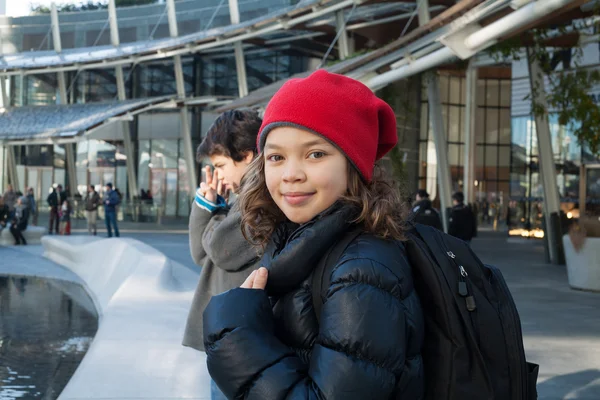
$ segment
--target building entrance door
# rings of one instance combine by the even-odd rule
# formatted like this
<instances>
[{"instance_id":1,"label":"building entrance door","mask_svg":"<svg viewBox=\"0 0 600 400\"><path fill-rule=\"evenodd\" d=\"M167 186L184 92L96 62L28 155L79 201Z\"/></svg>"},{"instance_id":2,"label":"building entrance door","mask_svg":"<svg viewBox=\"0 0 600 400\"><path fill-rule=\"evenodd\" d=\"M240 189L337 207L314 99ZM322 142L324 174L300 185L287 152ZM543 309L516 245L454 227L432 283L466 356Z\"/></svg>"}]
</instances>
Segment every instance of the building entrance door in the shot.
<instances>
[{"instance_id":1,"label":"building entrance door","mask_svg":"<svg viewBox=\"0 0 600 400\"><path fill-rule=\"evenodd\" d=\"M173 217L177 215L177 186L178 170L175 168L166 169L158 168L152 168L150 175L150 181L151 193L153 197L154 204L160 211L161 215L169 217Z\"/></svg>"},{"instance_id":2,"label":"building entrance door","mask_svg":"<svg viewBox=\"0 0 600 400\"><path fill-rule=\"evenodd\" d=\"M53 171L52 167L25 167L25 176L26 190L29 188L33 188L35 201L36 201L36 215L40 213L44 214L48 213L48 209L46 201L48 194L50 193L53 182Z\"/></svg>"}]
</instances>

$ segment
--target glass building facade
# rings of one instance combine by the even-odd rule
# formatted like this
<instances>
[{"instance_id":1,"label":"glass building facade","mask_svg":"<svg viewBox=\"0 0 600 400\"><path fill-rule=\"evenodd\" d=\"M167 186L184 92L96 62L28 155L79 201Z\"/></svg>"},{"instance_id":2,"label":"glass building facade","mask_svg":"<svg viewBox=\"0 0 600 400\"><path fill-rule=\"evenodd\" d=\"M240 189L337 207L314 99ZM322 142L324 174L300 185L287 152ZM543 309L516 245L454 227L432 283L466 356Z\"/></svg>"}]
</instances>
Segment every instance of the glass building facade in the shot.
<instances>
[{"instance_id":1,"label":"glass building facade","mask_svg":"<svg viewBox=\"0 0 600 400\"><path fill-rule=\"evenodd\" d=\"M511 94L511 79L479 79L477 88L476 159L475 177L476 181L476 197L483 219L493 218L507 204L510 194L511 135L511 118L510 114ZM448 158L450 166L453 192L463 191L463 181L465 145L464 132L464 117L466 98L466 82L464 77L453 74L440 74L440 91L445 131L448 143ZM419 147L419 187L427 189L435 204L439 205L437 182L437 160L430 122L426 88L423 84L420 115L421 117Z\"/></svg>"},{"instance_id":2,"label":"glass building facade","mask_svg":"<svg viewBox=\"0 0 600 400\"><path fill-rule=\"evenodd\" d=\"M94 185L101 194L106 183L112 182L124 196L120 217L153 222L159 218L187 217L195 188L189 188L183 154L183 145L179 134L179 111L152 111L135 118L129 124L134 146L135 160L128 160L124 149L122 124L111 124L109 138L84 140L76 144L76 162L77 188L68 188L71 195L85 197L87 185ZM234 98L238 96L237 77L234 56L232 52L182 57L186 95L190 97L211 96ZM21 185L34 188L37 197L45 200L51 185L61 183L65 188L68 184L64 145L25 145L16 147L17 171ZM306 70L310 59L285 46L277 49L248 51L245 55L248 84L251 91ZM145 98L176 94L175 74L172 60L168 59L124 68L127 98ZM117 88L114 68L66 73L68 101L72 103L91 103L117 100ZM11 76L8 87L11 106L40 106L60 103L56 74ZM195 149L215 116L192 106L189 110L192 134L192 143ZM127 169L127 162L135 163L139 193L133 194L141 199L142 192L151 194L152 199L131 204L127 201L129 192Z\"/></svg>"}]
</instances>

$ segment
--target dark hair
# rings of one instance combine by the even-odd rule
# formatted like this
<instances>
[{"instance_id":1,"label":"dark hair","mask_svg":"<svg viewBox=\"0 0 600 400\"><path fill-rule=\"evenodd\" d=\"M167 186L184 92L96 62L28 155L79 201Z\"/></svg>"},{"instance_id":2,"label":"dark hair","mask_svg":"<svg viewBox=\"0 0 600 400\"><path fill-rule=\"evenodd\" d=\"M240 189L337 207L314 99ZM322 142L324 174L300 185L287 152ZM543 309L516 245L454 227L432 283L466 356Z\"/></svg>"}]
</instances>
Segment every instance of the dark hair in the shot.
<instances>
[{"instance_id":1,"label":"dark hair","mask_svg":"<svg viewBox=\"0 0 600 400\"><path fill-rule=\"evenodd\" d=\"M94 185L89 185L89 188L93 190L95 190L95 189Z\"/></svg>"},{"instance_id":2,"label":"dark hair","mask_svg":"<svg viewBox=\"0 0 600 400\"><path fill-rule=\"evenodd\" d=\"M249 150L257 154L256 142L258 134L262 121L257 111L248 109L226 111L216 119L207 132L205 137L197 149L196 156L197 161L201 162L203 158L215 155L221 155L232 159L237 162L242 161Z\"/></svg>"},{"instance_id":3,"label":"dark hair","mask_svg":"<svg viewBox=\"0 0 600 400\"><path fill-rule=\"evenodd\" d=\"M457 192L453 194L452 199L457 201L459 203L463 203L464 201L464 194L461 192Z\"/></svg>"},{"instance_id":4,"label":"dark hair","mask_svg":"<svg viewBox=\"0 0 600 400\"><path fill-rule=\"evenodd\" d=\"M112 183L108 183L104 186L111 188L112 190L113 186Z\"/></svg>"},{"instance_id":5,"label":"dark hair","mask_svg":"<svg viewBox=\"0 0 600 400\"><path fill-rule=\"evenodd\" d=\"M419 189L415 194L424 199L426 198L429 198L429 195L427 191L423 189Z\"/></svg>"},{"instance_id":6,"label":"dark hair","mask_svg":"<svg viewBox=\"0 0 600 400\"><path fill-rule=\"evenodd\" d=\"M348 162L348 188L346 194L340 200L356 210L356 218L351 222L363 225L366 231L382 238L400 240L405 240L407 208L394 181L390 180L384 170L379 165L375 166L371 182L365 182L358 171ZM242 218L242 233L247 240L254 245L264 248L279 224L286 220L285 216L275 203L268 191L265 180L265 158L259 155L249 166L247 171L242 179L240 196L238 200Z\"/></svg>"}]
</instances>

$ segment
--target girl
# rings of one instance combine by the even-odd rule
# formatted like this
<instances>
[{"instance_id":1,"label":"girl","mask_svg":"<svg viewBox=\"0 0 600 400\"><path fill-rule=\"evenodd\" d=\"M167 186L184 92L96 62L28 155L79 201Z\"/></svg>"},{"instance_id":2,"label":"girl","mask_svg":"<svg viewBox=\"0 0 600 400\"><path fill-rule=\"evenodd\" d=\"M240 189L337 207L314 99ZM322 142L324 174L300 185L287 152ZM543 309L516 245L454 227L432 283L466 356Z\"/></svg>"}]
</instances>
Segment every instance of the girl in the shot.
<instances>
[{"instance_id":1,"label":"girl","mask_svg":"<svg viewBox=\"0 0 600 400\"><path fill-rule=\"evenodd\" d=\"M72 210L69 201L65 200L63 203L59 213L60 217L60 235L70 235L70 219Z\"/></svg>"},{"instance_id":2,"label":"girl","mask_svg":"<svg viewBox=\"0 0 600 400\"><path fill-rule=\"evenodd\" d=\"M307 78L289 80L276 94L267 107L258 140L259 155L244 177L240 199L242 226L248 239L266 248L260 269L250 275L241 287L213 297L204 313L204 338L210 374L228 398L263 399L421 399L423 395L423 371L420 353L424 335L423 316L402 242L403 236L402 203L398 192L374 165L398 142L394 111L362 84L349 78L319 70ZM325 287L326 295L319 315L314 311L311 286L313 269L338 240L358 227L362 232L345 249L332 271Z\"/></svg>"}]
</instances>

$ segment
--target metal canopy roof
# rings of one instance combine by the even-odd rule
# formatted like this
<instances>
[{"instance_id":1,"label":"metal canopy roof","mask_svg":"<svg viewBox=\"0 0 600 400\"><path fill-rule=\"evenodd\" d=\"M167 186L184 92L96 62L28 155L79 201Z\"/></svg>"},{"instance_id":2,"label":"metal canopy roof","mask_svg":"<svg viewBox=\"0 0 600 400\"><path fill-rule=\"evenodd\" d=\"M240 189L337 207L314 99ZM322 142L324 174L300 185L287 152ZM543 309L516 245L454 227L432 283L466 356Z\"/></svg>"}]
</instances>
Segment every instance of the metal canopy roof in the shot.
<instances>
[{"instance_id":1,"label":"metal canopy roof","mask_svg":"<svg viewBox=\"0 0 600 400\"><path fill-rule=\"evenodd\" d=\"M358 30L374 25L412 18L417 2L384 2L387 0L303 0L294 6L285 7L260 17L235 25L224 26L177 37L126 43L115 47L111 45L79 48L64 50L60 53L53 51L34 51L0 56L0 76L42 73L97 68L106 68L121 65L132 64L179 55L196 53L227 46L239 41L257 39L267 44L297 40L303 38L313 38L330 33L335 33L335 20L333 13L340 10L344 12L348 30ZM429 9L433 12L439 12L447 7L441 5L434 5Z\"/></svg>"},{"instance_id":2,"label":"metal canopy roof","mask_svg":"<svg viewBox=\"0 0 600 400\"><path fill-rule=\"evenodd\" d=\"M131 115L157 108L173 107L177 104L171 97L159 97L115 102L62 105L28 106L5 108L0 108L0 139L8 142L26 140L31 143L31 139L47 143L66 141L72 141L86 132L103 125L127 118Z\"/></svg>"},{"instance_id":3,"label":"metal canopy roof","mask_svg":"<svg viewBox=\"0 0 600 400\"><path fill-rule=\"evenodd\" d=\"M60 53L53 51L41 51L25 52L7 55L0 57L0 73L4 71L3 75L11 75L23 72L28 73L36 73L85 68L104 67L169 57L173 55L197 52L203 49L222 46L233 42L258 36L290 27L291 24L298 24L317 17L324 14L323 10L340 9L352 4L355 0L304 0L294 6L286 7L261 17L238 24L215 28L178 37L152 40L122 44L116 47L112 45L80 48L64 50Z\"/></svg>"}]
</instances>

